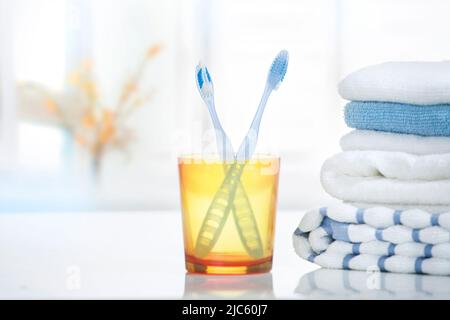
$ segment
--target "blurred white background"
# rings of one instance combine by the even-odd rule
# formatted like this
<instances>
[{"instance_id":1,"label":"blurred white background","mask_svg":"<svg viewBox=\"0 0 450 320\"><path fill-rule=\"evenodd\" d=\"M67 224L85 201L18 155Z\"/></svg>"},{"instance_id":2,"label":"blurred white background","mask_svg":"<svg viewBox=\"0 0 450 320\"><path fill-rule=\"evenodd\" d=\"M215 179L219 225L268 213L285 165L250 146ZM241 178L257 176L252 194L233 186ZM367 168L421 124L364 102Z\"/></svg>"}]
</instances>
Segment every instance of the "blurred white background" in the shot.
<instances>
[{"instance_id":1,"label":"blurred white background","mask_svg":"<svg viewBox=\"0 0 450 320\"><path fill-rule=\"evenodd\" d=\"M195 66L200 59L208 64L215 83L218 113L235 146L239 144L250 123L262 93L268 68L274 56L283 48L291 53L290 69L283 87L273 95L263 120L259 150L279 153L282 158L279 208L295 210L321 206L331 201L320 186L319 173L323 160L339 151L339 138L347 131L342 116L344 102L338 96L336 87L340 79L350 72L367 65L394 60L444 60L450 58L450 2L443 0L266 0L228 1L176 0L0 0L0 211L56 211L130 209L142 210L179 208L179 198L176 155L182 152L196 151L209 142L205 134L211 127L208 114L197 93L194 78ZM70 89L66 82L72 72L87 58L91 64L102 106L113 108L124 84L139 64L146 51L154 44L162 44L162 51L148 65L140 86L141 91L151 92L151 97L128 121L135 137L126 143L126 151L114 150L103 155L101 171L93 178L90 155L63 126L45 112L41 99L23 90L32 84L57 96L66 96ZM83 109L84 104L69 107Z\"/></svg>"}]
</instances>

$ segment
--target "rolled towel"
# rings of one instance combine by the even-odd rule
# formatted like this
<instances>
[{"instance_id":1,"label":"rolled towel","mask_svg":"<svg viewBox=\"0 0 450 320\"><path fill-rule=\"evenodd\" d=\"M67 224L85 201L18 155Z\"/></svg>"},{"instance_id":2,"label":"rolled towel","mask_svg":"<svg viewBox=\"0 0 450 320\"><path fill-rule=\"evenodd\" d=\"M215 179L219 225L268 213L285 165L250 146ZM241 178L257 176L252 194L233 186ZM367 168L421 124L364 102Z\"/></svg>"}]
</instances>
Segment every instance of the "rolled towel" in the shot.
<instances>
[{"instance_id":1,"label":"rolled towel","mask_svg":"<svg viewBox=\"0 0 450 320\"><path fill-rule=\"evenodd\" d=\"M450 205L450 154L432 155L414 155L397 152L373 151L347 151L336 155L325 162L322 168L321 179L323 188L331 195L336 198L348 202L361 202L366 203L429 206L445 206Z\"/></svg>"},{"instance_id":2,"label":"rolled towel","mask_svg":"<svg viewBox=\"0 0 450 320\"><path fill-rule=\"evenodd\" d=\"M424 107L423 106L383 102L350 102L345 109L345 120L347 125L352 128L366 130L373 130L397 133L413 134L424 136L450 136L450 105L436 105Z\"/></svg>"},{"instance_id":3,"label":"rolled towel","mask_svg":"<svg viewBox=\"0 0 450 320\"><path fill-rule=\"evenodd\" d=\"M296 253L301 257L326 268L335 269L348 269L364 271L373 271L377 269L384 272L411 273L439 275L450 275L450 213L434 214L420 210L395 211L384 207L376 207L368 209L362 209L344 204L307 212L301 221L293 236L293 243Z\"/></svg>"},{"instance_id":4,"label":"rolled towel","mask_svg":"<svg viewBox=\"0 0 450 320\"><path fill-rule=\"evenodd\" d=\"M340 95L345 99L352 101L384 101L411 104L429 105L436 104L446 104L450 103L450 61L444 61L440 62L389 62L364 68L349 75L340 83L339 88Z\"/></svg>"},{"instance_id":5,"label":"rolled towel","mask_svg":"<svg viewBox=\"0 0 450 320\"><path fill-rule=\"evenodd\" d=\"M429 137L407 134L398 134L386 132L365 130L354 130L340 139L340 144L343 151L367 151L371 150L378 151L382 151L403 152L413 154L422 155L450 153L450 137Z\"/></svg>"},{"instance_id":6,"label":"rolled towel","mask_svg":"<svg viewBox=\"0 0 450 320\"><path fill-rule=\"evenodd\" d=\"M340 270L322 269L318 269L303 276L300 280L295 292L310 298L322 298L326 297L336 299L362 299L382 298L387 299L420 299L424 298L431 299L450 299L450 277L438 276L430 276L407 274L381 273L371 272Z\"/></svg>"}]
</instances>

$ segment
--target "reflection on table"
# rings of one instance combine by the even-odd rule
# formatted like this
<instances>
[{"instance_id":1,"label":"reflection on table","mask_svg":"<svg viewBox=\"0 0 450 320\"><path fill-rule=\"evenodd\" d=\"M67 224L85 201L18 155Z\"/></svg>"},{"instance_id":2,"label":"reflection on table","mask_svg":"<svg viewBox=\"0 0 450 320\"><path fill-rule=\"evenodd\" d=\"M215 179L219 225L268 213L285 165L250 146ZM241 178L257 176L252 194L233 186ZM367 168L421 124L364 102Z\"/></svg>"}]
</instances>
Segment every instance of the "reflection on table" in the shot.
<instances>
[{"instance_id":1,"label":"reflection on table","mask_svg":"<svg viewBox=\"0 0 450 320\"><path fill-rule=\"evenodd\" d=\"M215 299L219 300L226 299L274 299L272 273L267 274L246 276L207 276L191 274L187 274L185 278L185 284L184 299L190 300L203 299Z\"/></svg>"},{"instance_id":2,"label":"reflection on table","mask_svg":"<svg viewBox=\"0 0 450 320\"><path fill-rule=\"evenodd\" d=\"M450 299L450 277L431 276L423 275L370 272L340 270L320 269L302 276L295 291L300 297L308 299Z\"/></svg>"}]
</instances>

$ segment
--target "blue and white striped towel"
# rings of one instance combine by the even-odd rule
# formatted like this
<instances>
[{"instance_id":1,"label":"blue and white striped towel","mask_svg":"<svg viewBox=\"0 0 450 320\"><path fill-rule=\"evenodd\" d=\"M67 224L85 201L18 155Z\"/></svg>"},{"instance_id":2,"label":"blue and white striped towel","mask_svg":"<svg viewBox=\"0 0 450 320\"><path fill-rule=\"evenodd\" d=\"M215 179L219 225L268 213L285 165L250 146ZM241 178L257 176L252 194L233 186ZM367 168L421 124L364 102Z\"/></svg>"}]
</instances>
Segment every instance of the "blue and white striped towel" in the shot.
<instances>
[{"instance_id":1,"label":"blue and white striped towel","mask_svg":"<svg viewBox=\"0 0 450 320\"><path fill-rule=\"evenodd\" d=\"M296 253L301 257L326 268L337 269L348 269L364 271L378 269L384 272L411 273L441 275L450 275L450 213L432 214L423 210L415 209L401 211L383 207L377 207L366 209L361 209L344 204L307 212L300 223L293 236L293 242Z\"/></svg>"}]
</instances>

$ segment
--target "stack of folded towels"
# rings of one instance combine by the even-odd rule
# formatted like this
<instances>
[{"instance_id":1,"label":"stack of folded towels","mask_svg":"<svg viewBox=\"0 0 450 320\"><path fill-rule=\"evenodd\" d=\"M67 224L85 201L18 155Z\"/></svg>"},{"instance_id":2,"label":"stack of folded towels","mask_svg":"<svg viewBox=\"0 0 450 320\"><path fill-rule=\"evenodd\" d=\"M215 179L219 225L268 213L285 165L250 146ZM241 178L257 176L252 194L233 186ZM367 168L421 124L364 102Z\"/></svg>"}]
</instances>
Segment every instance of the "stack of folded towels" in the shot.
<instances>
[{"instance_id":1,"label":"stack of folded towels","mask_svg":"<svg viewBox=\"0 0 450 320\"><path fill-rule=\"evenodd\" d=\"M345 203L339 205L307 212L294 234L294 248L301 257L327 268L340 268L366 271L376 269L391 272L450 275L450 62L392 62L365 68L350 75L340 83L339 90L342 98L352 101L345 107L345 121L350 128L357 129L340 139L343 152L326 161L322 169L322 184L326 192Z\"/></svg>"}]
</instances>

